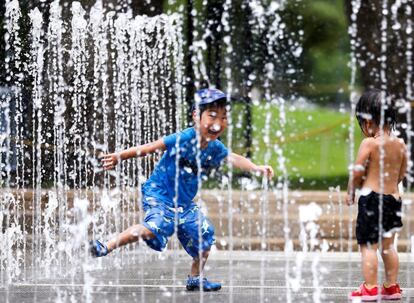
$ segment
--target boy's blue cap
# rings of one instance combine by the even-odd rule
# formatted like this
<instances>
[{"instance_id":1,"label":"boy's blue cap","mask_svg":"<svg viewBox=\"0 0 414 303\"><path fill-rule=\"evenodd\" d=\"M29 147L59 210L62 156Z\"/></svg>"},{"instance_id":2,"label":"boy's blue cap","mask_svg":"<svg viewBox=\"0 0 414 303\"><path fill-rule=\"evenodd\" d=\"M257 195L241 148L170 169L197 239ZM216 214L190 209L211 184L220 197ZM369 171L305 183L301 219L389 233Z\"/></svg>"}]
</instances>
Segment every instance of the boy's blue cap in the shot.
<instances>
[{"instance_id":1,"label":"boy's blue cap","mask_svg":"<svg viewBox=\"0 0 414 303\"><path fill-rule=\"evenodd\" d=\"M197 105L197 102L199 106L200 106L212 103L221 99L226 99L226 95L221 91L217 89L207 88L203 89L199 89L195 94L195 100Z\"/></svg>"}]
</instances>

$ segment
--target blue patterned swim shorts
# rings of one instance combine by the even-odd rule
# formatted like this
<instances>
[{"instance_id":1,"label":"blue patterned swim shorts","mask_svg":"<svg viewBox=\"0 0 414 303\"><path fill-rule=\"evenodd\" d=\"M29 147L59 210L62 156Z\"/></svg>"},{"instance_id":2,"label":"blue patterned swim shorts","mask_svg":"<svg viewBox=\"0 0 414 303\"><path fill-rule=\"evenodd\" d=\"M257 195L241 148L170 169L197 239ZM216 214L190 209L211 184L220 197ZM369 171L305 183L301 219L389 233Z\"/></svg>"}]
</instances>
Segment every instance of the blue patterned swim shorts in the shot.
<instances>
[{"instance_id":1,"label":"blue patterned swim shorts","mask_svg":"<svg viewBox=\"0 0 414 303\"><path fill-rule=\"evenodd\" d=\"M199 250L204 251L209 250L211 246L215 243L214 231L214 227L208 218L206 218L197 205L192 205L186 209L180 208L176 209L166 206L163 202L159 202L152 197L143 196L143 204L145 215L143 225L151 231L156 237L152 239L145 240L148 246L155 250L160 251L164 250L167 244L169 238L174 232L174 228L175 212L178 211L177 236L180 242L186 251L191 257L196 258L199 256ZM201 233L202 239L200 244L199 237L199 222L201 222Z\"/></svg>"}]
</instances>

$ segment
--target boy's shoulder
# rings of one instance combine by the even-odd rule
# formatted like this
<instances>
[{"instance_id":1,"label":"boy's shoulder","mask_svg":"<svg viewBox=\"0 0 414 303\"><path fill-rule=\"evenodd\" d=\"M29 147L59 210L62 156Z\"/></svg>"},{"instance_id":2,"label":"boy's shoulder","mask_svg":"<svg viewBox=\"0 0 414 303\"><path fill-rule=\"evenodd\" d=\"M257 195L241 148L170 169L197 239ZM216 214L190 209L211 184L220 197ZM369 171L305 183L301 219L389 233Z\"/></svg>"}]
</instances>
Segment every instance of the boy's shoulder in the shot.
<instances>
[{"instance_id":1,"label":"boy's shoulder","mask_svg":"<svg viewBox=\"0 0 414 303\"><path fill-rule=\"evenodd\" d=\"M404 139L396 137L397 140L399 144L403 146L403 147L407 147L406 146Z\"/></svg>"},{"instance_id":2,"label":"boy's shoulder","mask_svg":"<svg viewBox=\"0 0 414 303\"><path fill-rule=\"evenodd\" d=\"M195 129L190 127L183 130L180 130L174 133L167 135L163 137L164 144L166 145L167 149L170 149L174 147L178 141L179 144L185 144L190 141L192 141L195 137Z\"/></svg>"},{"instance_id":3,"label":"boy's shoulder","mask_svg":"<svg viewBox=\"0 0 414 303\"><path fill-rule=\"evenodd\" d=\"M392 137L391 135L391 139L390 137L392 143L402 148L403 149L407 148L406 147L406 145L404 139L393 135Z\"/></svg>"},{"instance_id":4,"label":"boy's shoulder","mask_svg":"<svg viewBox=\"0 0 414 303\"><path fill-rule=\"evenodd\" d=\"M373 147L377 145L376 139L373 137L368 137L364 138L361 142L360 146L362 147L369 148Z\"/></svg>"},{"instance_id":5,"label":"boy's shoulder","mask_svg":"<svg viewBox=\"0 0 414 303\"><path fill-rule=\"evenodd\" d=\"M195 130L194 127L190 127L186 128L176 132L176 134L194 135L195 134Z\"/></svg>"},{"instance_id":6,"label":"boy's shoulder","mask_svg":"<svg viewBox=\"0 0 414 303\"><path fill-rule=\"evenodd\" d=\"M360 146L361 149L376 149L380 148L381 144L383 144L380 138L369 137L362 139ZM388 146L389 144L400 147L402 151L406 151L406 145L403 139L396 136L393 136L385 142Z\"/></svg>"},{"instance_id":7,"label":"boy's shoulder","mask_svg":"<svg viewBox=\"0 0 414 303\"><path fill-rule=\"evenodd\" d=\"M170 135L176 138L180 138L178 139L182 142L188 140L186 139L190 139L195 138L196 134L194 127L188 127L188 128L181 130L180 130L175 133L174 133Z\"/></svg>"},{"instance_id":8,"label":"boy's shoulder","mask_svg":"<svg viewBox=\"0 0 414 303\"><path fill-rule=\"evenodd\" d=\"M209 144L210 145L215 148L225 148L227 149L226 145L220 140L218 139L216 139Z\"/></svg>"},{"instance_id":9,"label":"boy's shoulder","mask_svg":"<svg viewBox=\"0 0 414 303\"><path fill-rule=\"evenodd\" d=\"M397 141L399 145L401 152L405 154L407 153L407 147L404 140L401 138L397 138Z\"/></svg>"}]
</instances>

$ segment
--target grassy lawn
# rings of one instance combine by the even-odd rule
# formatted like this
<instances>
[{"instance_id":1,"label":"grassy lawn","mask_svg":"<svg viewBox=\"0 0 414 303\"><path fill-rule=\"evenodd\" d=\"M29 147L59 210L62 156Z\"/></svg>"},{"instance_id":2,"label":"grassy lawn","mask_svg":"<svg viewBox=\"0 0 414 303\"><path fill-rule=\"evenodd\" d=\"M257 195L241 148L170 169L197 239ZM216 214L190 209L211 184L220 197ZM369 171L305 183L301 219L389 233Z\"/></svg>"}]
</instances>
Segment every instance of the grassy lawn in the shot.
<instances>
[{"instance_id":1,"label":"grassy lawn","mask_svg":"<svg viewBox=\"0 0 414 303\"><path fill-rule=\"evenodd\" d=\"M332 110L322 108L308 109L286 109L286 123L283 130L281 125L279 108L275 106L267 108L263 105L253 106L253 145L252 158L255 163L267 163L276 169L276 173L280 175L278 154L276 149L280 148L285 158L290 182L292 188L313 189L326 189L330 186L340 185L342 189L346 186L348 171L350 147L349 134L349 128L350 118L349 113L342 113ZM242 133L244 127L241 121L241 106L237 105L233 111L233 136L232 143L234 151L243 154L245 150L245 141ZM355 139L354 156L357 151L361 138L361 131L355 121ZM270 127L266 129L266 118L270 123Z\"/></svg>"}]
</instances>

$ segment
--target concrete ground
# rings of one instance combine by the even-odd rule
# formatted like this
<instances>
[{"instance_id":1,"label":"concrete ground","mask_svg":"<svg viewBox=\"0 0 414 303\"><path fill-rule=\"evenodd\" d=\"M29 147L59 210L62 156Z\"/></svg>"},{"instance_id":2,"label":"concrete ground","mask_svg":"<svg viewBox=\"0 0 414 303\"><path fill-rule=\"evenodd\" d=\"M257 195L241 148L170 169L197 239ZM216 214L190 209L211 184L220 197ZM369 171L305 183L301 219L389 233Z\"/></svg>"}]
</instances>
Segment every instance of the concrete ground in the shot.
<instances>
[{"instance_id":1,"label":"concrete ground","mask_svg":"<svg viewBox=\"0 0 414 303\"><path fill-rule=\"evenodd\" d=\"M142 247L131 252L121 252L99 259L88 258L83 265L67 267L56 267L57 272L53 274L33 271L28 267L25 280L0 286L0 302L34 302L38 303L49 302L180 302L233 302L237 303L252 302L349 302L346 295L362 281L358 253L293 253L286 256L283 252L235 251L213 251L206 267L205 274L210 280L223 282L223 287L219 292L209 293L189 292L185 290L185 280L189 270L190 258L182 251L169 251L165 253L155 253ZM403 302L414 302L414 276L413 267L414 255L400 254L400 284L403 289ZM379 274L384 277L383 270Z\"/></svg>"}]
</instances>

